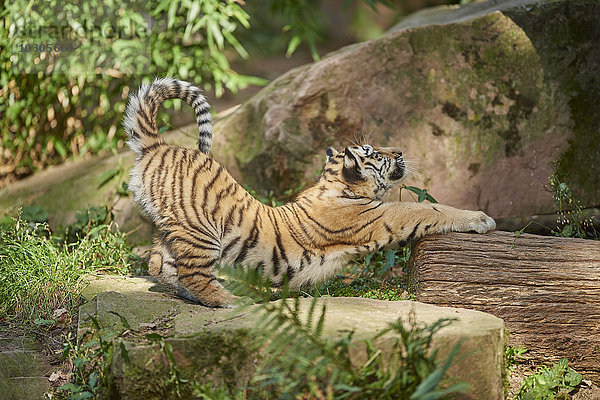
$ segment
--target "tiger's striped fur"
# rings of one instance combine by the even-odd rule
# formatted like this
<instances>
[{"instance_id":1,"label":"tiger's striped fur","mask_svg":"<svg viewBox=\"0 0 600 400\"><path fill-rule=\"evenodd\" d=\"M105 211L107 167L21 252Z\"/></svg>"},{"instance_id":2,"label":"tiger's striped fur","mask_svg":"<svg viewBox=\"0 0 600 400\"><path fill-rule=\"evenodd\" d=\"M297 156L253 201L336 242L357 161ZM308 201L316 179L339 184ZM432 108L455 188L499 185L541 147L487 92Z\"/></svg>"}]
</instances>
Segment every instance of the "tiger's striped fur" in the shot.
<instances>
[{"instance_id":1,"label":"tiger's striped fur","mask_svg":"<svg viewBox=\"0 0 600 400\"><path fill-rule=\"evenodd\" d=\"M445 205L402 202L382 202L382 196L405 177L405 167L401 151L392 147L351 146L338 153L332 149L327 149L327 161L321 178L315 185L299 194L295 202L278 207L270 207L256 200L237 183L224 167L208 155L211 133L208 106L198 90L186 83L170 79L160 79L131 96L124 123L129 137L129 145L138 155L131 173L130 187L136 201L155 224L156 232L149 264L150 272L181 295L209 306L228 306L235 298L216 280L215 270L220 265L242 264L246 268L262 268L274 284L280 284L286 276L292 289L315 284L332 276L354 256L401 244L424 235L452 231L474 231L483 233L495 228L495 221L482 212L459 210ZM198 150L167 145L158 134L154 119L159 102L172 97L184 98L196 110L201 138Z\"/></svg>"}]
</instances>

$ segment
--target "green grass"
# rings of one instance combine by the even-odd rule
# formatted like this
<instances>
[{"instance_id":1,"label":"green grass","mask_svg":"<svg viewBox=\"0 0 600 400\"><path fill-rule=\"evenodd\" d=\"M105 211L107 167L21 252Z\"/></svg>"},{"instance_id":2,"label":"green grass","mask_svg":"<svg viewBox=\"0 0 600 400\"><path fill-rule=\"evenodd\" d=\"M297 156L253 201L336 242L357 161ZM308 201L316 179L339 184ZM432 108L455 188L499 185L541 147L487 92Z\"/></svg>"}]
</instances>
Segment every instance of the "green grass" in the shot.
<instances>
[{"instance_id":1,"label":"green grass","mask_svg":"<svg viewBox=\"0 0 600 400\"><path fill-rule=\"evenodd\" d=\"M557 214L557 222L558 224L557 231L552 230L552 233L561 237L574 237L578 238L600 240L600 232L596 231L594 224L593 217L583 208L581 203L574 195L568 185L564 182L565 178L555 171L548 180L549 185L549 189L553 194L553 201Z\"/></svg>"},{"instance_id":2,"label":"green grass","mask_svg":"<svg viewBox=\"0 0 600 400\"><path fill-rule=\"evenodd\" d=\"M387 280L383 280L373 277L358 277L353 279L342 276L338 276L319 287L319 292L321 296L341 297L360 297L380 300L393 301L410 299L410 296L405 289L405 283L403 278L399 277L391 278Z\"/></svg>"},{"instance_id":3,"label":"green grass","mask_svg":"<svg viewBox=\"0 0 600 400\"><path fill-rule=\"evenodd\" d=\"M407 300L411 298L407 290L405 278L406 267L410 253L410 246L394 250L383 250L355 259L343 274L339 275L320 286L317 291L321 296L342 297L360 297L388 301Z\"/></svg>"},{"instance_id":4,"label":"green grass","mask_svg":"<svg viewBox=\"0 0 600 400\"><path fill-rule=\"evenodd\" d=\"M84 276L88 274L112 272L122 274L128 271L132 258L132 254L121 233L111 231L109 225L100 225L91 229L77 241L70 243L62 243L53 238L46 225L31 224L19 217L7 223L6 218L0 226L0 320L30 323L36 320L50 320L55 309L64 308L73 311L80 301L80 294L86 283Z\"/></svg>"}]
</instances>

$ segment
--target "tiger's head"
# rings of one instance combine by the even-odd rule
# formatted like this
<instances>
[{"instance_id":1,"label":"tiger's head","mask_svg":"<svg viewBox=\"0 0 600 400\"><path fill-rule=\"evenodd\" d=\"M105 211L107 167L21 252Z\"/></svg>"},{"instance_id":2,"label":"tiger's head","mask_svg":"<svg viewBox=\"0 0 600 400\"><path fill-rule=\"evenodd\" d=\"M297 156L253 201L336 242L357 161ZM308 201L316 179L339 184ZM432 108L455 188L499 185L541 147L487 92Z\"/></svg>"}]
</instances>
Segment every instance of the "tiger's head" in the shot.
<instances>
[{"instance_id":1,"label":"tiger's head","mask_svg":"<svg viewBox=\"0 0 600 400\"><path fill-rule=\"evenodd\" d=\"M376 147L366 144L361 146L346 147L343 151L339 152L331 148L327 149L327 159L322 179L339 181L347 185L350 191L354 194L371 198L379 199L390 189L405 177L406 168L401 149L390 147Z\"/></svg>"}]
</instances>

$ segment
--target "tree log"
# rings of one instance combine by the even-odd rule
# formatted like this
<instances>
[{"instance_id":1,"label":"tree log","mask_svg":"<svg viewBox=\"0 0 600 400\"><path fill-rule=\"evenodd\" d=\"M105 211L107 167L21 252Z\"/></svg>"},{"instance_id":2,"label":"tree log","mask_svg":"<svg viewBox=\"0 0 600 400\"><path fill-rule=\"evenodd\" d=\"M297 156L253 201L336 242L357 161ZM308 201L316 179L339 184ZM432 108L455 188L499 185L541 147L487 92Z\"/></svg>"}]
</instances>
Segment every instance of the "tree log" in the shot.
<instances>
[{"instance_id":1,"label":"tree log","mask_svg":"<svg viewBox=\"0 0 600 400\"><path fill-rule=\"evenodd\" d=\"M439 305L474 309L490 313L504 319L508 331L510 345L522 345L529 349L529 355L538 361L555 361L565 356L572 367L596 383L600 382L600 241L551 237L495 231L484 235L457 233L425 237L413 247L408 269L409 290L416 295L418 301Z\"/></svg>"}]
</instances>

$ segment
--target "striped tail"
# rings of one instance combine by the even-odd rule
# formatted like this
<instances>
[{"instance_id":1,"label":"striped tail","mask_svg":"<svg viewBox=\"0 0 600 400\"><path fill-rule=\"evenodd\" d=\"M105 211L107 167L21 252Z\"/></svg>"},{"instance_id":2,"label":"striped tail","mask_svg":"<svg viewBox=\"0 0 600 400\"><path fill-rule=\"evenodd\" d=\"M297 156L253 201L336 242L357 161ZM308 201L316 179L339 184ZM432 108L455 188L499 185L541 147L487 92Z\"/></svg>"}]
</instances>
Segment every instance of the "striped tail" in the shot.
<instances>
[{"instance_id":1,"label":"striped tail","mask_svg":"<svg viewBox=\"0 0 600 400\"><path fill-rule=\"evenodd\" d=\"M194 108L199 131L198 147L200 151L206 153L210 151L212 140L212 118L209 105L199 89L189 83L171 78L156 79L151 85L142 85L137 93L129 96L129 102L125 114L123 124L129 139L127 144L140 157L147 148L165 143L163 138L159 134L156 122L156 114L161 103L168 99L176 98L184 100Z\"/></svg>"}]
</instances>

